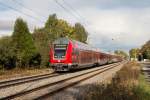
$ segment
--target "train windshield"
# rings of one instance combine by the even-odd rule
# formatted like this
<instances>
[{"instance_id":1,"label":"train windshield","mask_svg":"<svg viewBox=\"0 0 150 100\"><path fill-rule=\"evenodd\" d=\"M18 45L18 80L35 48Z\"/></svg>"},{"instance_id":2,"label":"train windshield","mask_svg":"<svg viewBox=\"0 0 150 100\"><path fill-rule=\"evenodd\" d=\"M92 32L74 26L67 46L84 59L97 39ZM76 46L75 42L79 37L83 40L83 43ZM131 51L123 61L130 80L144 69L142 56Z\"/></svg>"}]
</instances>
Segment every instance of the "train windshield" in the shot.
<instances>
[{"instance_id":1,"label":"train windshield","mask_svg":"<svg viewBox=\"0 0 150 100\"><path fill-rule=\"evenodd\" d=\"M61 58L59 59L64 58L65 58L67 47L67 45L61 44L55 44L54 47L54 58L59 58L57 59Z\"/></svg>"}]
</instances>

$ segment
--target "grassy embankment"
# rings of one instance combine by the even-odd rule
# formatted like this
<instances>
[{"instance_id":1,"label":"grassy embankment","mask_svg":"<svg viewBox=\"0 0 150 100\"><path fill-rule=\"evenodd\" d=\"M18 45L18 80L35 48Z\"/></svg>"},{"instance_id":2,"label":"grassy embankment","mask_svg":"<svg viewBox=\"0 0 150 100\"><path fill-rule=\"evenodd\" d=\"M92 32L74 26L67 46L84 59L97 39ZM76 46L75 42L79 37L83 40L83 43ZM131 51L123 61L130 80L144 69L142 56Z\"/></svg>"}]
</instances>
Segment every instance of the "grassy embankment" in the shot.
<instances>
[{"instance_id":1,"label":"grassy embankment","mask_svg":"<svg viewBox=\"0 0 150 100\"><path fill-rule=\"evenodd\" d=\"M15 69L8 70L0 69L0 80L5 79L13 78L18 77L28 76L33 75L44 74L53 72L52 69L48 68L40 68L42 69L38 68L27 68L23 69L19 68L15 68Z\"/></svg>"},{"instance_id":2,"label":"grassy embankment","mask_svg":"<svg viewBox=\"0 0 150 100\"><path fill-rule=\"evenodd\" d=\"M85 91L79 94L77 98L85 100L150 100L150 88L149 84L145 81L144 77L141 72L140 69L140 64L138 64L135 62L130 62L126 64L125 64L121 70L117 72L116 76L114 77L110 83L103 85L105 84L95 84L88 87L86 87Z\"/></svg>"}]
</instances>

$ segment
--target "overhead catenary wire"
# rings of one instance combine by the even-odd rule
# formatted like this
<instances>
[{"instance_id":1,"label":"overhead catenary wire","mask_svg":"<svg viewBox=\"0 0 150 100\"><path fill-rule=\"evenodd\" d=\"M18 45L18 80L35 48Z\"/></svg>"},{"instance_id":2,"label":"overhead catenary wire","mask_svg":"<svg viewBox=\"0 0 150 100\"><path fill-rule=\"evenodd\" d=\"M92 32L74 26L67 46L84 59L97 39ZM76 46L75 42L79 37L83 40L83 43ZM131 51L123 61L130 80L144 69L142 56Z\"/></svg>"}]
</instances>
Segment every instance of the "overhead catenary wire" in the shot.
<instances>
[{"instance_id":1,"label":"overhead catenary wire","mask_svg":"<svg viewBox=\"0 0 150 100\"><path fill-rule=\"evenodd\" d=\"M73 8L74 7L67 2L68 1L62 0L66 6L67 5L70 9L72 9L72 12L73 10L76 15L77 15L83 20L87 23L89 23L89 21L87 21L85 17L78 12L75 8Z\"/></svg>"},{"instance_id":2,"label":"overhead catenary wire","mask_svg":"<svg viewBox=\"0 0 150 100\"><path fill-rule=\"evenodd\" d=\"M83 20L87 23L89 23L87 24L84 26L89 27L89 24L90 23L87 19L86 21L86 17L82 16L75 8L73 8L74 7L67 2L68 1L62 0L70 9L73 9L71 10L75 12L73 13L76 13L79 17L83 18L81 19ZM92 33L96 33L96 32L91 30ZM89 40L88 38L87 43ZM89 36L89 38L90 38L90 37Z\"/></svg>"},{"instance_id":3,"label":"overhead catenary wire","mask_svg":"<svg viewBox=\"0 0 150 100\"><path fill-rule=\"evenodd\" d=\"M44 22L40 20L40 19L29 14L21 11L11 6L4 4L6 3L0 2L0 6L1 5L8 8L13 10L24 15L33 19L39 22L43 23Z\"/></svg>"},{"instance_id":4,"label":"overhead catenary wire","mask_svg":"<svg viewBox=\"0 0 150 100\"><path fill-rule=\"evenodd\" d=\"M66 6L65 6L61 3L57 1L59 0L54 0L57 5L58 5L64 10L68 13L70 14L76 19L84 25L87 26L87 25L84 20L81 20L81 18L84 19L86 19L82 16L80 16L82 15L78 13L75 8L74 8L68 3L64 0L63 0L67 6L68 7L71 9L66 8ZM32 15L28 13L20 11L20 10L16 8L6 4L0 1L0 5L1 5L15 11L20 13L26 16L35 20L39 22L44 23L44 22L40 20L42 19L39 19L39 18ZM22 7L35 13L36 14L38 13L36 13L31 9L26 7L21 3L15 0L11 0L13 1L18 5ZM72 12L71 10L72 8ZM78 18L79 16L80 18Z\"/></svg>"},{"instance_id":5,"label":"overhead catenary wire","mask_svg":"<svg viewBox=\"0 0 150 100\"><path fill-rule=\"evenodd\" d=\"M54 0L55 3L63 9L68 13L70 14L77 20L83 24L85 25L87 24L82 21L73 13L62 4L57 1L59 0Z\"/></svg>"},{"instance_id":6,"label":"overhead catenary wire","mask_svg":"<svg viewBox=\"0 0 150 100\"><path fill-rule=\"evenodd\" d=\"M22 3L18 2L18 0L11 0L18 5L19 5L24 8L28 10L29 11L33 12L35 14L44 18L46 17L40 16L44 14L37 12L34 11L30 8L25 7Z\"/></svg>"},{"instance_id":7,"label":"overhead catenary wire","mask_svg":"<svg viewBox=\"0 0 150 100\"><path fill-rule=\"evenodd\" d=\"M31 17L33 19L39 21L43 23L43 21L41 21L42 20L27 13L23 12L11 6L5 4L5 3L0 2L0 4L4 6L22 14L24 14L25 16ZM63 6L62 4L57 1L57 0L54 1L57 3L60 7L63 8L67 13L70 13L72 16L75 17L79 22L82 22L86 26L86 23L80 20L74 13L69 10L70 10ZM14 2L18 5L32 12L34 12L35 14L39 15L39 14L35 13L35 11L33 11L33 10L24 6L23 4L15 0L11 0ZM77 14L79 16L81 17L81 15ZM44 18L43 16L42 17ZM68 4L69 5L69 4ZM73 8L72 8L73 9ZM74 9L75 10L75 9ZM41 14L40 14L41 15Z\"/></svg>"},{"instance_id":8,"label":"overhead catenary wire","mask_svg":"<svg viewBox=\"0 0 150 100\"><path fill-rule=\"evenodd\" d=\"M85 26L88 27L89 27L89 23L92 23L90 22L87 20L86 21L86 17L82 16L75 8L66 1L64 0L62 0L67 7L68 7L77 15L85 22ZM95 33L93 30L92 33ZM87 23L87 24L86 25L86 23Z\"/></svg>"},{"instance_id":9,"label":"overhead catenary wire","mask_svg":"<svg viewBox=\"0 0 150 100\"><path fill-rule=\"evenodd\" d=\"M72 9L73 12L77 15L83 20L84 20L85 23L88 23L84 25L87 27L88 27L90 22L87 20L86 19L86 18L79 13L74 7L73 9L73 6L69 4L69 3L64 0L61 0L71 9ZM93 32L93 31L92 30L92 32Z\"/></svg>"},{"instance_id":10,"label":"overhead catenary wire","mask_svg":"<svg viewBox=\"0 0 150 100\"><path fill-rule=\"evenodd\" d=\"M81 22L79 18L78 18L69 10L64 6L62 6L64 5L60 3L56 0L53 0L56 4L66 11L69 15L70 14L76 19L80 22ZM85 25L83 26L89 26L85 23L81 23ZM92 33L94 33L93 30ZM74 8L73 7L73 9L74 9ZM78 13L78 15L79 15L79 14ZM81 17L81 16L80 15L80 17ZM88 31L88 33L89 33L89 32Z\"/></svg>"}]
</instances>

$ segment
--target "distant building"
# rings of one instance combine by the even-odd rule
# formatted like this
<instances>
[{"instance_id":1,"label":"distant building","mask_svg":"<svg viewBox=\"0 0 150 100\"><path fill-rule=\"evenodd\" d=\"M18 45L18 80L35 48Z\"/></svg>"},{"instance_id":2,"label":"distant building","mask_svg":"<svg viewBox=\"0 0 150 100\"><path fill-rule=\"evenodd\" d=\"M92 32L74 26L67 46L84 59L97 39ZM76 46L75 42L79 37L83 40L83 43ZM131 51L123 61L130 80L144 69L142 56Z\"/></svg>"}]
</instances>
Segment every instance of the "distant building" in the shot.
<instances>
[{"instance_id":1,"label":"distant building","mask_svg":"<svg viewBox=\"0 0 150 100\"><path fill-rule=\"evenodd\" d=\"M144 59L145 63L146 62L150 61L149 59Z\"/></svg>"},{"instance_id":2,"label":"distant building","mask_svg":"<svg viewBox=\"0 0 150 100\"><path fill-rule=\"evenodd\" d=\"M136 58L130 58L130 61L138 61L138 59Z\"/></svg>"}]
</instances>

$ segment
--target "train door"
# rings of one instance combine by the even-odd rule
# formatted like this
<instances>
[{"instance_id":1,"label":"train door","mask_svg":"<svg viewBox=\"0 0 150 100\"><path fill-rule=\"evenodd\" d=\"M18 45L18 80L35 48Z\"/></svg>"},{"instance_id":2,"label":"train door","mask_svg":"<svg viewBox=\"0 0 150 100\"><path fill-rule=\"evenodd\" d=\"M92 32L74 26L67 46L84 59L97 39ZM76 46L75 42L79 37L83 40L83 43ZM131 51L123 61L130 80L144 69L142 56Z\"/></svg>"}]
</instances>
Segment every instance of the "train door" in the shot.
<instances>
[{"instance_id":1,"label":"train door","mask_svg":"<svg viewBox=\"0 0 150 100\"><path fill-rule=\"evenodd\" d=\"M75 48L73 48L72 55L72 63L74 64L78 64L79 54L77 49Z\"/></svg>"}]
</instances>

